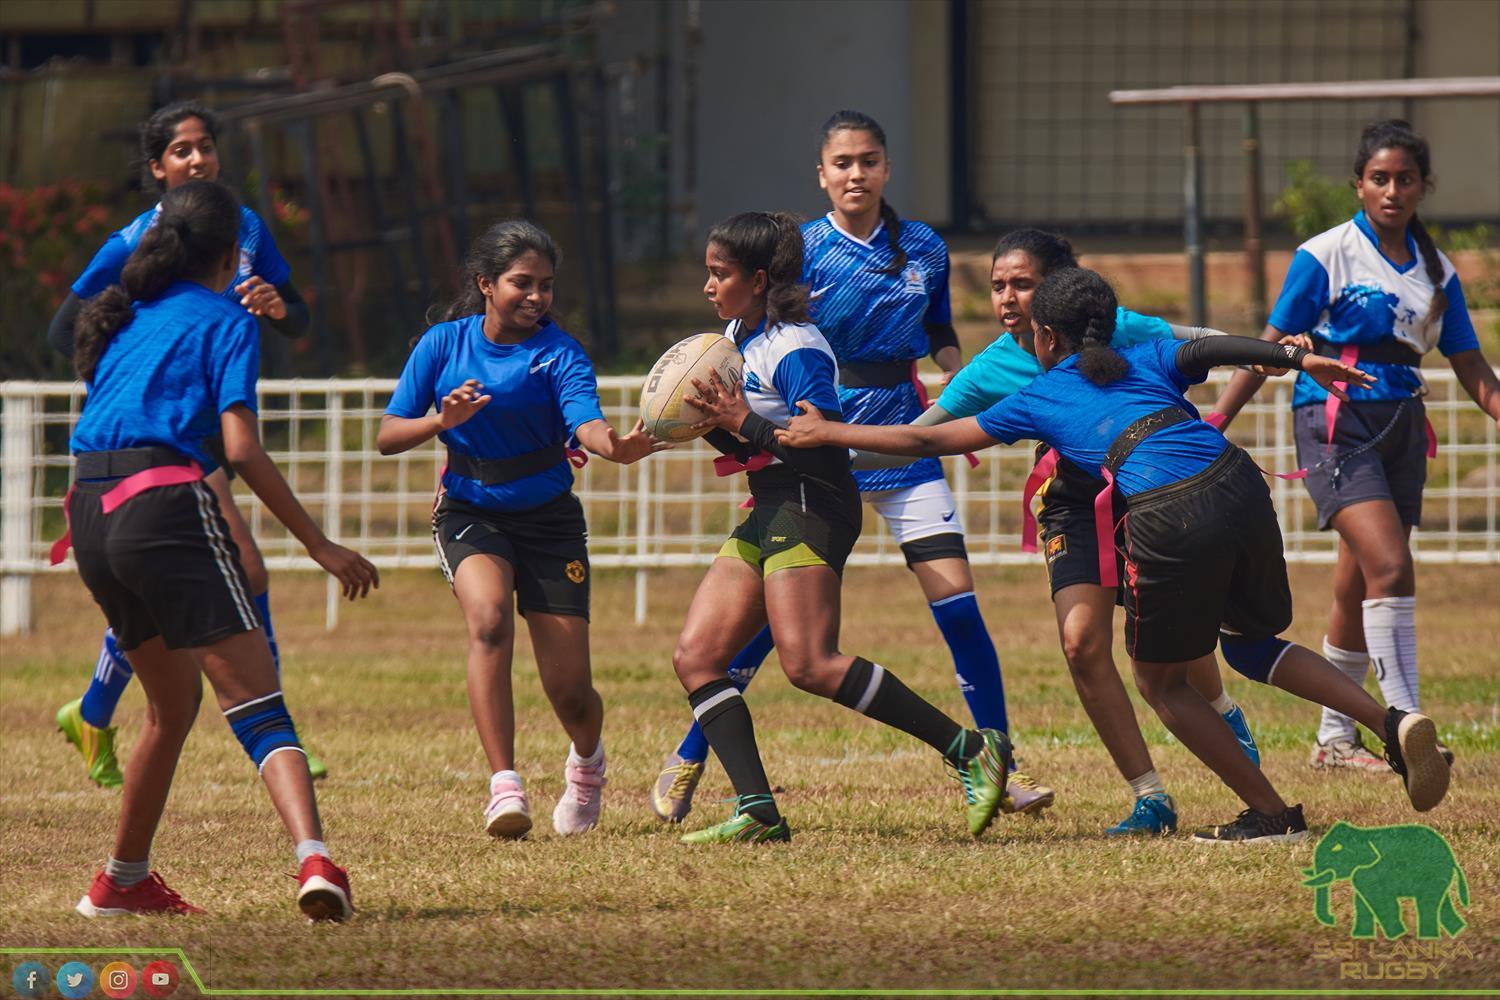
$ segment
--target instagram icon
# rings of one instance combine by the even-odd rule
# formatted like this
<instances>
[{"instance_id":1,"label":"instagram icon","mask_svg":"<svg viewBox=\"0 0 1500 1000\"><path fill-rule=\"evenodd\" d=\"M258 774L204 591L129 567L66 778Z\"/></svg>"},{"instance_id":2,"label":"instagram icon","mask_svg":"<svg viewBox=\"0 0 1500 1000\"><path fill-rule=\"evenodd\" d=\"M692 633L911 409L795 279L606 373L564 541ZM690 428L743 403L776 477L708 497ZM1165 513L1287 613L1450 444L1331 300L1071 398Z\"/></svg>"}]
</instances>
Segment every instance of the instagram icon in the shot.
<instances>
[{"instance_id":1,"label":"instagram icon","mask_svg":"<svg viewBox=\"0 0 1500 1000\"><path fill-rule=\"evenodd\" d=\"M100 970L99 985L106 996L120 1000L131 997L136 990L138 979L135 969L126 962L116 961L106 965Z\"/></svg>"}]
</instances>

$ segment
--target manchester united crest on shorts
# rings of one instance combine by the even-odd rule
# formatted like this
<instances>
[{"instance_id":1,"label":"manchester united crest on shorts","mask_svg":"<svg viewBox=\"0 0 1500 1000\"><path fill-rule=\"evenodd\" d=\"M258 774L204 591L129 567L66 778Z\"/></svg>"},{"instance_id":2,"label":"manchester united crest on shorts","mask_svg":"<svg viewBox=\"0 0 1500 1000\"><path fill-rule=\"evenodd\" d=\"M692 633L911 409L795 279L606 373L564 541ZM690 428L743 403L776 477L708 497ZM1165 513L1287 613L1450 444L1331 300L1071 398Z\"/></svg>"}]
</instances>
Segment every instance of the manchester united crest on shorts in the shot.
<instances>
[{"instance_id":1,"label":"manchester united crest on shorts","mask_svg":"<svg viewBox=\"0 0 1500 1000\"><path fill-rule=\"evenodd\" d=\"M568 562L565 568L565 572L569 580L575 584L582 584L586 578L587 572L582 560L573 560Z\"/></svg>"}]
</instances>

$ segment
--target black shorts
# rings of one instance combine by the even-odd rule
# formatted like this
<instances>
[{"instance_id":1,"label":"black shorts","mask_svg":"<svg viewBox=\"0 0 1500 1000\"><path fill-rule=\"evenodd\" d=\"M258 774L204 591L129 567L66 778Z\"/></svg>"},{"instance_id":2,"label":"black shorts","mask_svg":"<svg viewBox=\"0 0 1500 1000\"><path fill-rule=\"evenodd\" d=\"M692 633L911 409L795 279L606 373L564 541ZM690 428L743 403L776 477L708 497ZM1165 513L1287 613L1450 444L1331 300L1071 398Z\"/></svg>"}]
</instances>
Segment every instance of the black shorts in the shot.
<instances>
[{"instance_id":1,"label":"black shorts","mask_svg":"<svg viewBox=\"0 0 1500 1000\"><path fill-rule=\"evenodd\" d=\"M1404 400L1343 403L1337 414L1331 450L1329 446L1325 407L1320 404L1304 405L1292 411L1298 463L1308 471L1305 483L1317 509L1319 528L1327 530L1334 515L1344 507L1371 500L1392 501L1403 524L1415 527L1420 521L1427 468L1426 408L1419 396Z\"/></svg>"},{"instance_id":2,"label":"black shorts","mask_svg":"<svg viewBox=\"0 0 1500 1000\"><path fill-rule=\"evenodd\" d=\"M1088 474L1067 459L1059 457L1053 476L1037 491L1042 503L1037 516L1041 534L1041 549L1045 557L1052 595L1066 587L1081 584L1100 585L1097 536L1095 526L1094 499L1106 484L1100 476ZM1118 575L1123 580L1123 559L1117 548L1115 555ZM1048 448L1043 443L1036 448L1038 461ZM1116 511L1116 521L1124 511ZM1117 590L1116 602L1121 601Z\"/></svg>"},{"instance_id":3,"label":"black shorts","mask_svg":"<svg viewBox=\"0 0 1500 1000\"><path fill-rule=\"evenodd\" d=\"M156 488L140 493L106 516L102 511L102 498L119 480L76 483L68 505L72 544L80 576L105 614L121 648L127 651L160 634L168 649L198 648L262 626L238 554L213 492L202 481Z\"/></svg>"},{"instance_id":4,"label":"black shorts","mask_svg":"<svg viewBox=\"0 0 1500 1000\"><path fill-rule=\"evenodd\" d=\"M777 465L749 475L755 505L722 546L717 556L741 559L756 568L764 576L781 569L827 564L840 576L851 550L860 535L863 514L859 491L852 476L846 473L841 481L831 485L801 475L784 466Z\"/></svg>"},{"instance_id":5,"label":"black shorts","mask_svg":"<svg viewBox=\"0 0 1500 1000\"><path fill-rule=\"evenodd\" d=\"M569 491L545 503L527 510L503 512L484 508L441 495L433 513L433 535L441 569L451 587L459 564L470 555L485 554L505 560L513 569L517 609L524 616L528 611L589 618L590 579L586 524L581 502Z\"/></svg>"},{"instance_id":6,"label":"black shorts","mask_svg":"<svg viewBox=\"0 0 1500 1000\"><path fill-rule=\"evenodd\" d=\"M1191 478L1130 497L1123 529L1125 572L1121 580L1126 612L1125 638L1128 655L1137 660L1166 663L1188 661L1214 652L1221 628L1253 641L1278 635L1292 623L1292 603L1278 522L1265 479L1245 452L1232 445L1207 468Z\"/></svg>"}]
</instances>

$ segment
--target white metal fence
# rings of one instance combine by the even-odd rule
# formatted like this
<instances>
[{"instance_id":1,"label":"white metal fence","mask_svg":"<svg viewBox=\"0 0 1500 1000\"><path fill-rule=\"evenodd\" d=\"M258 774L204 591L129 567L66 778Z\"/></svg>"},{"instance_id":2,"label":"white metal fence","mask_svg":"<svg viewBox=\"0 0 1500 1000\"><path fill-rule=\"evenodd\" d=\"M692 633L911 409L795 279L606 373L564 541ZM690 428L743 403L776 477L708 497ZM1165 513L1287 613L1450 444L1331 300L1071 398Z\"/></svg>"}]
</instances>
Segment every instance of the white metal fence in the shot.
<instances>
[{"instance_id":1,"label":"white metal fence","mask_svg":"<svg viewBox=\"0 0 1500 1000\"><path fill-rule=\"evenodd\" d=\"M364 553L380 567L435 567L428 518L444 452L436 443L393 458L378 455L374 437L394 380L264 380L260 385L261 436L298 496L330 536ZM577 474L576 490L587 511L593 565L636 569L636 617L644 619L648 574L653 568L706 564L742 513L743 479L715 477L708 447L697 441L625 468L596 458ZM80 383L0 382L3 408L3 530L0 543L0 635L29 628L31 577L72 567L48 567L48 546L63 531L62 502L72 475L67 440L84 398ZM1428 413L1440 442L1438 458L1430 465L1422 524L1411 539L1416 559L1430 562L1500 562L1497 502L1500 498L1495 425L1471 402L1448 370L1429 371ZM1038 558L1019 551L1020 493L1032 461L1029 444L985 451L976 470L960 459L947 464L973 563L1022 563ZM1286 470L1296 467L1289 406L1291 378L1270 381L1230 430L1265 469ZM1316 529L1313 507L1302 484L1271 480L1290 561L1320 562L1334 559L1335 538ZM318 568L241 485L242 503L271 570ZM605 415L619 427L628 427L636 417L639 378L616 375L599 379ZM901 553L877 517L867 511L866 530L850 561L852 565L901 564ZM1219 371L1204 390L1203 400L1212 399L1228 375ZM335 621L337 601L330 581L329 625Z\"/></svg>"}]
</instances>

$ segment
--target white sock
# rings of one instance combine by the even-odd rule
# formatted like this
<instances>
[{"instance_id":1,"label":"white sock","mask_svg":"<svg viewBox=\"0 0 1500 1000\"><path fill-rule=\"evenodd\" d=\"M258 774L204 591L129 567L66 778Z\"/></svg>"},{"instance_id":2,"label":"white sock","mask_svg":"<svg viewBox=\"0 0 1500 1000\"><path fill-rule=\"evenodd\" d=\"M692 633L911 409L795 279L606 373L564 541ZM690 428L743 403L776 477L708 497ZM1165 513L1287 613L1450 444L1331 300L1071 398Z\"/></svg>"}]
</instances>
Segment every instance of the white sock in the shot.
<instances>
[{"instance_id":1,"label":"white sock","mask_svg":"<svg viewBox=\"0 0 1500 1000\"><path fill-rule=\"evenodd\" d=\"M1415 622L1415 596L1374 598L1363 602L1363 623L1367 647L1383 695L1388 704L1403 711L1420 712L1418 692L1416 633Z\"/></svg>"},{"instance_id":2,"label":"white sock","mask_svg":"<svg viewBox=\"0 0 1500 1000\"><path fill-rule=\"evenodd\" d=\"M1213 708L1222 716L1226 716L1232 712L1237 706L1236 702L1232 699L1227 690L1221 688L1221 693L1218 698L1211 702Z\"/></svg>"},{"instance_id":3,"label":"white sock","mask_svg":"<svg viewBox=\"0 0 1500 1000\"><path fill-rule=\"evenodd\" d=\"M1166 791L1164 785L1154 768L1133 779L1129 779L1129 783L1136 798L1138 799L1147 795L1156 794L1165 795Z\"/></svg>"},{"instance_id":4,"label":"white sock","mask_svg":"<svg viewBox=\"0 0 1500 1000\"><path fill-rule=\"evenodd\" d=\"M309 839L298 842L295 847L297 859L299 866L310 857L319 855L332 860L325 843L320 840Z\"/></svg>"},{"instance_id":5,"label":"white sock","mask_svg":"<svg viewBox=\"0 0 1500 1000\"><path fill-rule=\"evenodd\" d=\"M127 888L143 881L148 877L150 869L149 858L138 862L131 862L121 861L111 856L107 860L105 867L106 874L121 888Z\"/></svg>"},{"instance_id":6,"label":"white sock","mask_svg":"<svg viewBox=\"0 0 1500 1000\"><path fill-rule=\"evenodd\" d=\"M1369 664L1369 654L1362 651L1352 651L1333 646L1325 634L1323 639L1322 656L1355 683L1363 687ZM1322 709L1322 716L1316 740L1322 744L1329 744L1336 740L1354 740L1357 736L1357 725L1354 719L1327 707Z\"/></svg>"},{"instance_id":7,"label":"white sock","mask_svg":"<svg viewBox=\"0 0 1500 1000\"><path fill-rule=\"evenodd\" d=\"M493 773L490 779L490 785L492 793L497 782L508 779L514 782L517 787L522 787L521 779L518 773L512 770L501 770Z\"/></svg>"},{"instance_id":8,"label":"white sock","mask_svg":"<svg viewBox=\"0 0 1500 1000\"><path fill-rule=\"evenodd\" d=\"M604 746L601 738L595 751L587 758L580 756L571 741L567 764L575 766L596 767L604 762Z\"/></svg>"}]
</instances>

